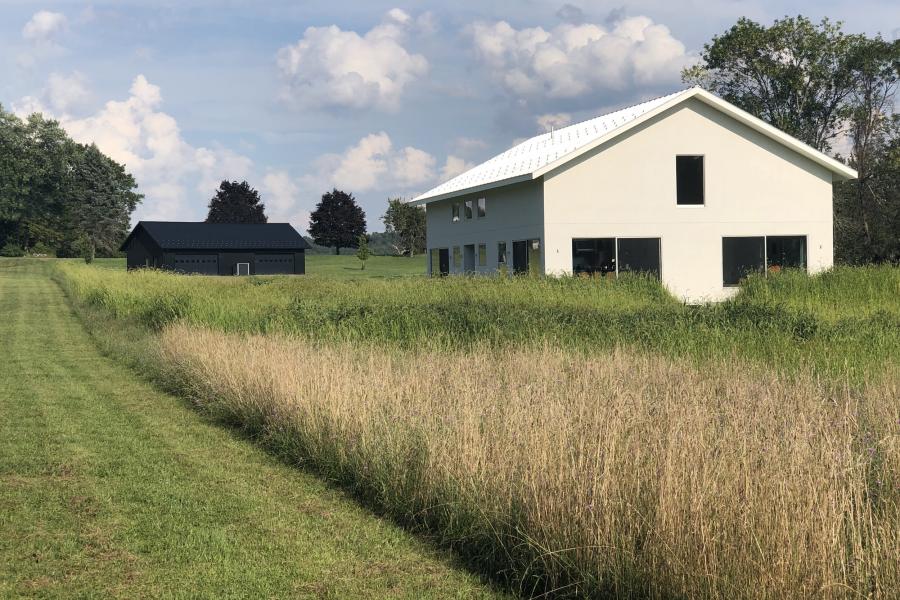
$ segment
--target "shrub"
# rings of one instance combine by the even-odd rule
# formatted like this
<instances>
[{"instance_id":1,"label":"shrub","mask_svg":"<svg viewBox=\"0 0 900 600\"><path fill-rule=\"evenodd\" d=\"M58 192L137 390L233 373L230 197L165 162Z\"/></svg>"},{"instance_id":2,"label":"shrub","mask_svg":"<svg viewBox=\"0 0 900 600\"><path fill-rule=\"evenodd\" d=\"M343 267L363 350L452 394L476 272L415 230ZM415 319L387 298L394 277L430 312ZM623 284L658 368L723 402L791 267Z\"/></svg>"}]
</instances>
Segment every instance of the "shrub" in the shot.
<instances>
[{"instance_id":1,"label":"shrub","mask_svg":"<svg viewBox=\"0 0 900 600\"><path fill-rule=\"evenodd\" d=\"M22 247L17 245L12 242L7 242L0 250L0 256L7 257L23 257L25 253Z\"/></svg>"},{"instance_id":2,"label":"shrub","mask_svg":"<svg viewBox=\"0 0 900 600\"><path fill-rule=\"evenodd\" d=\"M45 244L41 242L38 242L29 250L28 255L36 257L51 257L56 256L56 250Z\"/></svg>"}]
</instances>

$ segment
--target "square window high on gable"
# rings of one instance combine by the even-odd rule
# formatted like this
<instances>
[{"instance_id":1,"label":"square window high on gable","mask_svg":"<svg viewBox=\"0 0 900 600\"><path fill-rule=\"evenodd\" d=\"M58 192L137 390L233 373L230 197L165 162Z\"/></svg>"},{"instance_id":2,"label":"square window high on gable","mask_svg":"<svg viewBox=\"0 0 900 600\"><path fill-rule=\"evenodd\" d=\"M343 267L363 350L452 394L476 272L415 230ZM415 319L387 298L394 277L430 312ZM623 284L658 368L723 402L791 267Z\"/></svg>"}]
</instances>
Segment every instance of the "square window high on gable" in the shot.
<instances>
[{"instance_id":1,"label":"square window high on gable","mask_svg":"<svg viewBox=\"0 0 900 600\"><path fill-rule=\"evenodd\" d=\"M704 205L705 201L704 194L704 156L676 156L676 171L677 205Z\"/></svg>"}]
</instances>

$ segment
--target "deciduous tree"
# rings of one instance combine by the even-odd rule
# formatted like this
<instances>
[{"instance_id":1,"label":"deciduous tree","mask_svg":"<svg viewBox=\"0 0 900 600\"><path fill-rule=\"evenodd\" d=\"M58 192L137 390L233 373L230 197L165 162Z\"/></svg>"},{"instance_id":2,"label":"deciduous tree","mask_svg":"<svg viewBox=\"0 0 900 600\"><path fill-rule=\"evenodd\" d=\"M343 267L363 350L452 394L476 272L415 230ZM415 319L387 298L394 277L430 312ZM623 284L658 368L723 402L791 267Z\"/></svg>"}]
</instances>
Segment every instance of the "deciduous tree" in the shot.
<instances>
[{"instance_id":1,"label":"deciduous tree","mask_svg":"<svg viewBox=\"0 0 900 600\"><path fill-rule=\"evenodd\" d=\"M143 197L135 192L137 185L133 177L125 171L124 167L103 154L93 144L89 146L79 146L76 152L76 166L73 177L68 213L70 226L74 228L73 235L77 237L82 253L92 260L98 252L110 254L116 251L119 245L128 232L130 215Z\"/></svg>"},{"instance_id":2,"label":"deciduous tree","mask_svg":"<svg viewBox=\"0 0 900 600\"><path fill-rule=\"evenodd\" d=\"M826 19L817 24L802 16L775 21L769 28L743 17L726 32L704 45L700 63L683 71L682 77L685 82L699 85L819 150L828 150L847 114L847 101L856 85L852 60L856 46L864 40L863 36L846 34L841 29L841 23L833 23Z\"/></svg>"},{"instance_id":3,"label":"deciduous tree","mask_svg":"<svg viewBox=\"0 0 900 600\"><path fill-rule=\"evenodd\" d=\"M339 255L341 248L355 247L359 236L366 234L366 226L365 213L357 204L352 194L335 189L324 194L310 217L309 232L316 244L335 248L335 254Z\"/></svg>"},{"instance_id":4,"label":"deciduous tree","mask_svg":"<svg viewBox=\"0 0 900 600\"><path fill-rule=\"evenodd\" d=\"M356 254L357 258L361 261L361 270L365 270L366 261L369 259L370 255L367 236L365 235L361 235L358 237L357 246L358 246Z\"/></svg>"},{"instance_id":5,"label":"deciduous tree","mask_svg":"<svg viewBox=\"0 0 900 600\"><path fill-rule=\"evenodd\" d=\"M209 202L209 211L205 222L212 223L246 223L253 224L266 223L265 207L260 198L258 191L251 187L247 181L238 182L224 180L220 185L215 195Z\"/></svg>"},{"instance_id":6,"label":"deciduous tree","mask_svg":"<svg viewBox=\"0 0 900 600\"><path fill-rule=\"evenodd\" d=\"M413 257L415 254L425 252L426 236L426 220L425 209L405 202L398 198L388 200L388 209L382 218L387 233L396 233L398 242L395 247L398 254Z\"/></svg>"},{"instance_id":7,"label":"deciduous tree","mask_svg":"<svg viewBox=\"0 0 900 600\"><path fill-rule=\"evenodd\" d=\"M94 146L85 146L74 142L57 122L34 113L24 121L0 108L0 246L18 247L27 252L38 246L43 251L54 248L60 256L70 256L77 252L81 240L87 239L92 253L113 254L126 234L130 216L141 198L135 191L136 183L123 166L104 155Z\"/></svg>"}]
</instances>

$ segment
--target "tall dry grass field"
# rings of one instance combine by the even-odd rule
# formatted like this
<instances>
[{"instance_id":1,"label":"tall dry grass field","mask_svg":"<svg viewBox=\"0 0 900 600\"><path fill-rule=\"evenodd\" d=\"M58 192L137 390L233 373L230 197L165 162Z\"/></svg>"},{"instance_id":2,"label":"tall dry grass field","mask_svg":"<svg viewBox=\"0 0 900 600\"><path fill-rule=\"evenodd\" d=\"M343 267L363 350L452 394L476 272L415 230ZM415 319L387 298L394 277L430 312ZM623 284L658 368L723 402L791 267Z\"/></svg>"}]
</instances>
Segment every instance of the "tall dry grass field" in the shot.
<instances>
[{"instance_id":1,"label":"tall dry grass field","mask_svg":"<svg viewBox=\"0 0 900 600\"><path fill-rule=\"evenodd\" d=\"M160 334L160 358L168 377L206 411L245 426L274 449L295 460L306 462L396 518L428 530L488 570L501 572L524 592L620 597L779 598L897 597L900 586L900 384L896 372L866 385L852 387L720 362L699 369L684 361L622 351L597 356L549 346L525 351L494 346L464 350L389 351L380 345L314 345L289 337L228 334L175 323Z\"/></svg>"}]
</instances>

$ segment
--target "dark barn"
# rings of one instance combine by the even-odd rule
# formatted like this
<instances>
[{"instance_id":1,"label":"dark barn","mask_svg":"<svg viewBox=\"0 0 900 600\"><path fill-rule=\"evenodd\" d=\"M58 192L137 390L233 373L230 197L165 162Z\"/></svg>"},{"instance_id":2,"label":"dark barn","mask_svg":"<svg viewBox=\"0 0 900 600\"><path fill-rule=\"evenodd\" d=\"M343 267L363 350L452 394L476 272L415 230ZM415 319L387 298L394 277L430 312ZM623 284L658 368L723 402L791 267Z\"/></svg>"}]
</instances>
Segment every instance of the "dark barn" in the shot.
<instances>
[{"instance_id":1,"label":"dark barn","mask_svg":"<svg viewBox=\"0 0 900 600\"><path fill-rule=\"evenodd\" d=\"M310 246L291 225L286 223L244 224L225 224L217 223L140 221L125 240L120 250L127 252L127 269L148 267L172 270L177 272L213 275L305 274L305 250Z\"/></svg>"}]
</instances>

